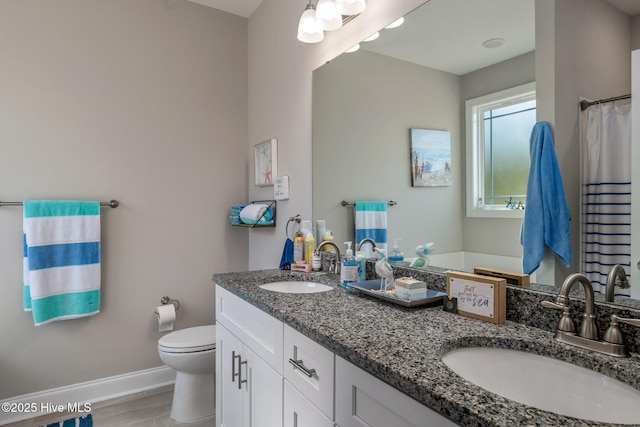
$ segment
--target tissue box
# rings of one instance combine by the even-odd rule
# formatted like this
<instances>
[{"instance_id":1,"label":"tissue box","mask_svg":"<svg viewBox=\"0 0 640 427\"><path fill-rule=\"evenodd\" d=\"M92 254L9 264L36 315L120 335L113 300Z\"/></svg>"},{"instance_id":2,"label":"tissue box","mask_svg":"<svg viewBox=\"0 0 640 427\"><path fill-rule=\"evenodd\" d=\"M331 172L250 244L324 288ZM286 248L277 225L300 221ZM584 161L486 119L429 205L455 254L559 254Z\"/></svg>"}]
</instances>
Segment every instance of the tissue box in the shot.
<instances>
[{"instance_id":1,"label":"tissue box","mask_svg":"<svg viewBox=\"0 0 640 427\"><path fill-rule=\"evenodd\" d=\"M426 283L422 281L417 280L412 277L403 277L395 280L395 292L397 297L403 299L410 300L414 300L423 299L427 297Z\"/></svg>"}]
</instances>

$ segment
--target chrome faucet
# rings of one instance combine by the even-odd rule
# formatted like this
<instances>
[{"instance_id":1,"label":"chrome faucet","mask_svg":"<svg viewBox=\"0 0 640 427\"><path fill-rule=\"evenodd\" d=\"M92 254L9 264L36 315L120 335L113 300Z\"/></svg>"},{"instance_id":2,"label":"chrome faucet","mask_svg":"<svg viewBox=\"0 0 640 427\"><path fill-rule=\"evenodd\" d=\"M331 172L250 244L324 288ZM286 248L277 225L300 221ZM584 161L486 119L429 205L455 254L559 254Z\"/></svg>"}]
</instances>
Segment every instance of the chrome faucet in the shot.
<instances>
[{"instance_id":1,"label":"chrome faucet","mask_svg":"<svg viewBox=\"0 0 640 427\"><path fill-rule=\"evenodd\" d=\"M624 268L620 265L616 263L609 271L606 282L605 298L607 302L614 302L614 288L616 287L616 283L618 280L618 287L622 289L626 289L630 287Z\"/></svg>"},{"instance_id":2,"label":"chrome faucet","mask_svg":"<svg viewBox=\"0 0 640 427\"><path fill-rule=\"evenodd\" d=\"M373 249L374 251L377 246L376 243L373 239L369 237L365 237L358 243L357 247L357 251L360 251L363 245L368 242L371 243L372 247L372 251Z\"/></svg>"},{"instance_id":3,"label":"chrome faucet","mask_svg":"<svg viewBox=\"0 0 640 427\"><path fill-rule=\"evenodd\" d=\"M563 314L558 325L558 330L564 332L575 333L575 325L569 314L569 293L572 287L577 283L581 283L585 292L585 311L580 328L580 337L593 340L598 340L598 333L595 321L595 313L594 293L592 285L587 277L578 273L574 273L566 278L560 290L555 303L544 301L541 303L543 307L563 310Z\"/></svg>"},{"instance_id":4,"label":"chrome faucet","mask_svg":"<svg viewBox=\"0 0 640 427\"><path fill-rule=\"evenodd\" d=\"M341 273L340 272L340 261L341 257L340 255L340 251L339 247L333 242L328 240L321 242L316 248L313 255L319 256L320 254L320 249L327 245L331 246L335 249L336 253L336 259L331 262L336 262L333 268L333 272L337 274Z\"/></svg>"},{"instance_id":5,"label":"chrome faucet","mask_svg":"<svg viewBox=\"0 0 640 427\"><path fill-rule=\"evenodd\" d=\"M595 307L593 287L587 277L579 273L574 273L566 278L560 290L555 303L550 301L542 301L541 305L546 308L558 309L562 310L563 314L558 324L555 335L556 340L586 349L600 352L618 357L628 357L629 353L617 323L621 322L640 327L640 319L629 319L621 318L615 315L611 315L611 325L604 335L603 340L598 340L598 332L595 320ZM569 299L568 295L573 285L577 282L581 283L585 292L585 311L581 325L579 334L575 334L575 325L570 316Z\"/></svg>"}]
</instances>

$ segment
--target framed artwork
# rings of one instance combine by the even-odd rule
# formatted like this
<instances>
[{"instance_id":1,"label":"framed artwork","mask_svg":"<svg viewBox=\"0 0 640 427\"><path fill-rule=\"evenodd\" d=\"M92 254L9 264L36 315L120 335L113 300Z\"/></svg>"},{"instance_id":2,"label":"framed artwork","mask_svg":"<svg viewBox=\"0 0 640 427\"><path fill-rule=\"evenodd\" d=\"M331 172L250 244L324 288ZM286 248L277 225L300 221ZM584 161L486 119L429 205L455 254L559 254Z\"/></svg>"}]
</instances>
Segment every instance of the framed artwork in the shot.
<instances>
[{"instance_id":1,"label":"framed artwork","mask_svg":"<svg viewBox=\"0 0 640 427\"><path fill-rule=\"evenodd\" d=\"M410 168L413 187L438 186L450 186L452 181L451 168L451 143L449 131L410 128L411 152Z\"/></svg>"},{"instance_id":2,"label":"framed artwork","mask_svg":"<svg viewBox=\"0 0 640 427\"><path fill-rule=\"evenodd\" d=\"M277 175L277 139L270 139L255 145L254 149L255 161L255 186L272 186Z\"/></svg>"}]
</instances>

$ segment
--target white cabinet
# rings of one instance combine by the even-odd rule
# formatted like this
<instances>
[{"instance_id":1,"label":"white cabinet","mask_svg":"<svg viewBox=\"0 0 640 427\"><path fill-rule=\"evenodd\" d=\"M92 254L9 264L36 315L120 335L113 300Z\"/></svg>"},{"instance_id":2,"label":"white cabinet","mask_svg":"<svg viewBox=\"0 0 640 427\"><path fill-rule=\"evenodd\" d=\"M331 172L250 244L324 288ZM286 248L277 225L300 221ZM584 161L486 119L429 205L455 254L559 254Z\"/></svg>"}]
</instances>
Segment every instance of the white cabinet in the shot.
<instances>
[{"instance_id":1,"label":"white cabinet","mask_svg":"<svg viewBox=\"0 0 640 427\"><path fill-rule=\"evenodd\" d=\"M336 409L336 422L341 427L360 427L364 426L379 427L426 427L455 426L456 424L429 408L418 402L345 360L336 356L336 388L335 393Z\"/></svg>"},{"instance_id":2,"label":"white cabinet","mask_svg":"<svg viewBox=\"0 0 640 427\"><path fill-rule=\"evenodd\" d=\"M425 427L456 426L453 422L341 358L312 340L224 289L216 285L216 426L221 427L359 427Z\"/></svg>"},{"instance_id":3,"label":"white cabinet","mask_svg":"<svg viewBox=\"0 0 640 427\"><path fill-rule=\"evenodd\" d=\"M217 317L216 338L216 424L220 427L281 427L283 422L283 381L282 370L283 324L221 288L216 286L216 311ZM274 354L279 357L274 361Z\"/></svg>"}]
</instances>

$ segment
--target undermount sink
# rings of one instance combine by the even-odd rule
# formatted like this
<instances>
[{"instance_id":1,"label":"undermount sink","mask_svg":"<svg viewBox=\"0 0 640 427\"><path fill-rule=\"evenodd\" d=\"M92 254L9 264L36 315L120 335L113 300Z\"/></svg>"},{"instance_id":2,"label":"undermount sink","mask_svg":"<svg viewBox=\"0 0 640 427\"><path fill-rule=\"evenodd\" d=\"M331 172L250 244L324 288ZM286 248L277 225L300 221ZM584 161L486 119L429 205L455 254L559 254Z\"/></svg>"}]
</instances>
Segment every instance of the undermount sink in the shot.
<instances>
[{"instance_id":1,"label":"undermount sink","mask_svg":"<svg viewBox=\"0 0 640 427\"><path fill-rule=\"evenodd\" d=\"M515 350L481 347L471 347L448 351L442 356L442 360L449 368L468 381L486 390L522 404L562 415L594 421L623 424L640 424L640 391L608 376L557 359Z\"/></svg>"},{"instance_id":2,"label":"undermount sink","mask_svg":"<svg viewBox=\"0 0 640 427\"><path fill-rule=\"evenodd\" d=\"M324 284L308 281L282 281L278 282L272 282L259 285L260 288L271 291L285 293L316 293L329 291L335 289L332 286Z\"/></svg>"}]
</instances>

